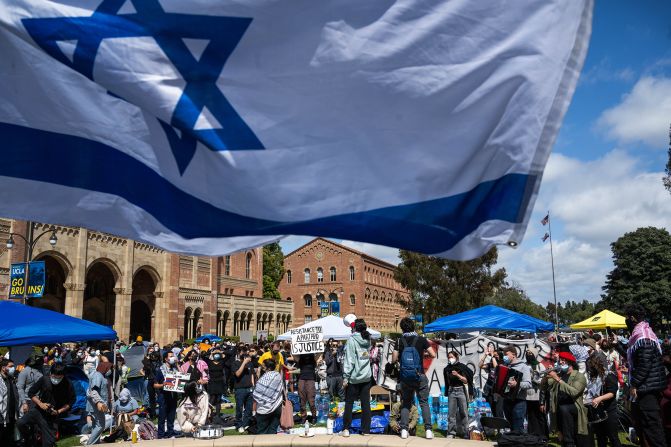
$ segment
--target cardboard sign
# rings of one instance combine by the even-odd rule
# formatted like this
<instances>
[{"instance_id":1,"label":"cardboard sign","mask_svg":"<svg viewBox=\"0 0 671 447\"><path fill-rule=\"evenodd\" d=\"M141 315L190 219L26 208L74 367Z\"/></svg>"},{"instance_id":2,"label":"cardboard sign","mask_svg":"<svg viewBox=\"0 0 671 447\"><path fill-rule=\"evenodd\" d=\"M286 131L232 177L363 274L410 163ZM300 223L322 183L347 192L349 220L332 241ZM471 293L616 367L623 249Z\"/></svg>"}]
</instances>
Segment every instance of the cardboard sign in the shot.
<instances>
[{"instance_id":1,"label":"cardboard sign","mask_svg":"<svg viewBox=\"0 0 671 447\"><path fill-rule=\"evenodd\" d=\"M253 332L250 330L241 330L239 333L240 338L240 342L247 344L252 344L253 342Z\"/></svg>"},{"instance_id":2,"label":"cardboard sign","mask_svg":"<svg viewBox=\"0 0 671 447\"><path fill-rule=\"evenodd\" d=\"M181 373L167 374L166 373L165 378L163 390L172 392L183 393L186 385L190 379L190 373Z\"/></svg>"},{"instance_id":3,"label":"cardboard sign","mask_svg":"<svg viewBox=\"0 0 671 447\"><path fill-rule=\"evenodd\" d=\"M301 354L322 353L324 350L323 335L322 326L314 326L316 327L300 328L290 330L292 345L292 354Z\"/></svg>"}]
</instances>

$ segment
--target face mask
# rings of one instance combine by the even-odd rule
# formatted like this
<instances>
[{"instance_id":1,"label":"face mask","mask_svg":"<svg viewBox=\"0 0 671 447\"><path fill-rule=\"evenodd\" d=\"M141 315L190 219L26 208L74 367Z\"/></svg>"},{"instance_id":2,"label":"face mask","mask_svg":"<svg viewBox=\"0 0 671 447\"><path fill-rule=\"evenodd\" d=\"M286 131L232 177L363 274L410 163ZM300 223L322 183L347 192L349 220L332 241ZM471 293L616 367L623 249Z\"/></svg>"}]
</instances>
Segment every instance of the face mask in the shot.
<instances>
[{"instance_id":1,"label":"face mask","mask_svg":"<svg viewBox=\"0 0 671 447\"><path fill-rule=\"evenodd\" d=\"M120 399L122 398L119 399L121 404L124 405L126 405L129 401L129 399Z\"/></svg>"},{"instance_id":2,"label":"face mask","mask_svg":"<svg viewBox=\"0 0 671 447\"><path fill-rule=\"evenodd\" d=\"M48 354L48 349L46 348L44 348L43 351L44 354Z\"/></svg>"},{"instance_id":3,"label":"face mask","mask_svg":"<svg viewBox=\"0 0 671 447\"><path fill-rule=\"evenodd\" d=\"M569 365L563 364L565 365L560 365L561 371L563 372L567 372L569 368Z\"/></svg>"},{"instance_id":4,"label":"face mask","mask_svg":"<svg viewBox=\"0 0 671 447\"><path fill-rule=\"evenodd\" d=\"M100 351L98 350L96 350L95 353L96 356L99 356L100 355Z\"/></svg>"},{"instance_id":5,"label":"face mask","mask_svg":"<svg viewBox=\"0 0 671 447\"><path fill-rule=\"evenodd\" d=\"M50 377L51 383L54 385L56 385L60 384L63 379L63 378Z\"/></svg>"},{"instance_id":6,"label":"face mask","mask_svg":"<svg viewBox=\"0 0 671 447\"><path fill-rule=\"evenodd\" d=\"M215 354L214 356L214 360L219 360L221 359L221 355L219 354Z\"/></svg>"},{"instance_id":7,"label":"face mask","mask_svg":"<svg viewBox=\"0 0 671 447\"><path fill-rule=\"evenodd\" d=\"M511 361L510 357L509 356L505 356L504 355L503 360L505 364L509 364Z\"/></svg>"},{"instance_id":8,"label":"face mask","mask_svg":"<svg viewBox=\"0 0 671 447\"><path fill-rule=\"evenodd\" d=\"M168 360L168 362L170 365L174 365L176 363L176 359L175 357L171 357Z\"/></svg>"},{"instance_id":9,"label":"face mask","mask_svg":"<svg viewBox=\"0 0 671 447\"><path fill-rule=\"evenodd\" d=\"M456 359L454 358L449 358L448 361L450 365L452 365L456 363Z\"/></svg>"},{"instance_id":10,"label":"face mask","mask_svg":"<svg viewBox=\"0 0 671 447\"><path fill-rule=\"evenodd\" d=\"M14 375L15 371L15 367L11 367L7 369L6 374L10 377Z\"/></svg>"}]
</instances>

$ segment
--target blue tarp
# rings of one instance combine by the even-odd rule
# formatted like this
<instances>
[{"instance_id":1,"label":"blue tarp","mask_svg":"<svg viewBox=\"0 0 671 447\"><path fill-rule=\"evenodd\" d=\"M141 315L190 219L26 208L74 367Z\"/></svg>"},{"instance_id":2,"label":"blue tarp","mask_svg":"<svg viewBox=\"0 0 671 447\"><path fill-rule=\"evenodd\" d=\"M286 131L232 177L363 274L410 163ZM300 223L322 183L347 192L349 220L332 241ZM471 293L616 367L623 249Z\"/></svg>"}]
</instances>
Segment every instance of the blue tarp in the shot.
<instances>
[{"instance_id":1,"label":"blue tarp","mask_svg":"<svg viewBox=\"0 0 671 447\"><path fill-rule=\"evenodd\" d=\"M488 305L483 307L453 315L442 317L429 324L424 327L424 332L437 332L441 331L456 332L465 332L491 330L510 330L534 333L544 331L550 331L554 329L554 324L493 305Z\"/></svg>"},{"instance_id":2,"label":"blue tarp","mask_svg":"<svg viewBox=\"0 0 671 447\"><path fill-rule=\"evenodd\" d=\"M193 340L196 342L201 343L206 339L209 339L210 342L223 342L222 338L214 334L205 334Z\"/></svg>"},{"instance_id":3,"label":"blue tarp","mask_svg":"<svg viewBox=\"0 0 671 447\"><path fill-rule=\"evenodd\" d=\"M59 313L29 306L10 301L2 300L0 304L0 314L3 322L0 326L0 346L38 345L62 342L75 342L95 340L115 340L117 336L116 332L108 327Z\"/></svg>"}]
</instances>

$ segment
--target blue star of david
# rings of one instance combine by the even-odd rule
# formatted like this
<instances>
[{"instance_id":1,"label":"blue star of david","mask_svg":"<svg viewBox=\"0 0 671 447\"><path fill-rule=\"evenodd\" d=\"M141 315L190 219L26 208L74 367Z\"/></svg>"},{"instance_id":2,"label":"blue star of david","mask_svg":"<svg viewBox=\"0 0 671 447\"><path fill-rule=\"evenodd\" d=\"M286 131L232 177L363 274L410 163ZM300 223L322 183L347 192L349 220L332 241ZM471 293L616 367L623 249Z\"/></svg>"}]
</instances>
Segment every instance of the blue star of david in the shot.
<instances>
[{"instance_id":1,"label":"blue star of david","mask_svg":"<svg viewBox=\"0 0 671 447\"><path fill-rule=\"evenodd\" d=\"M172 116L169 124L159 121L166 134L181 174L193 158L198 140L213 151L265 149L263 144L235 110L216 84L226 62L251 22L251 18L213 16L169 13L165 12L157 0L104 0L90 17L35 18L23 19L23 23L28 32L38 45L52 57L92 80L95 60L99 47L105 38L153 37L183 78L186 84ZM197 120L206 107L223 128L219 129L194 129ZM183 40L190 39L205 39L209 41L198 60L191 52ZM65 55L58 46L58 41L77 41L72 60ZM126 1L130 1L136 12L118 14Z\"/></svg>"}]
</instances>

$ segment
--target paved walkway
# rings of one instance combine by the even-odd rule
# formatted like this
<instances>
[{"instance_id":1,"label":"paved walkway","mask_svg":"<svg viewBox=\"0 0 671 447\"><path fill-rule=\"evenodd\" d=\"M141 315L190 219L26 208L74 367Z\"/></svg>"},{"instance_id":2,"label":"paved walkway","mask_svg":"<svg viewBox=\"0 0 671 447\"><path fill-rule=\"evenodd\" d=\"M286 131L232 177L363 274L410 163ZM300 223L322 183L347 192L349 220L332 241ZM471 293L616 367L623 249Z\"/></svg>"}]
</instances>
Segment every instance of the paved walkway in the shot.
<instances>
[{"instance_id":1,"label":"paved walkway","mask_svg":"<svg viewBox=\"0 0 671 447\"><path fill-rule=\"evenodd\" d=\"M496 444L492 442L473 441L458 439L451 439L437 438L430 440L418 437L410 437L404 440L397 436L385 435L372 435L368 436L354 435L347 438L337 435L318 435L307 438L296 435L246 435L242 436L226 436L213 440L201 440L189 438L149 441L139 441L137 445L130 442L111 444L115 446L123 445L125 447L133 446L138 447L353 447L357 446L374 447L490 447Z\"/></svg>"}]
</instances>

